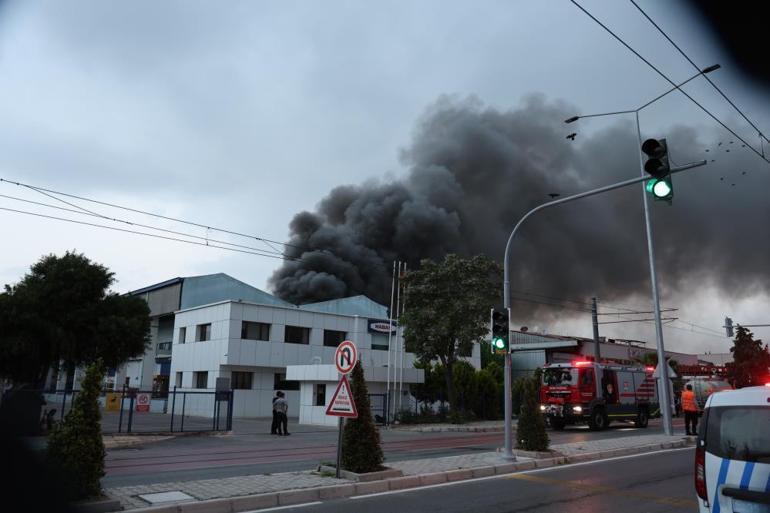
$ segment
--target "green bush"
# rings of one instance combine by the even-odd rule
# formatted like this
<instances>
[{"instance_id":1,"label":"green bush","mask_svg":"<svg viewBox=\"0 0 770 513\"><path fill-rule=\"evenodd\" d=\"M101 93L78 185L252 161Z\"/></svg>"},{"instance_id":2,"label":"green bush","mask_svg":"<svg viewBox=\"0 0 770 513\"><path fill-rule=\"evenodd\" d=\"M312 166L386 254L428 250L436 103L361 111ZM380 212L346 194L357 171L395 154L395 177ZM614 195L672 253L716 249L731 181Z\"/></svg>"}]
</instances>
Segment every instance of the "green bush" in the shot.
<instances>
[{"instance_id":1,"label":"green bush","mask_svg":"<svg viewBox=\"0 0 770 513\"><path fill-rule=\"evenodd\" d=\"M539 399L540 377L536 372L535 376L528 378L522 378L522 401L517 425L516 442L517 448L532 451L544 451L548 449L549 443L549 439L545 427L545 422L539 408Z\"/></svg>"},{"instance_id":2,"label":"green bush","mask_svg":"<svg viewBox=\"0 0 770 513\"><path fill-rule=\"evenodd\" d=\"M359 361L354 368L351 375L351 384L352 394L358 414L358 418L346 420L343 432L342 449L342 462L341 467L347 470L358 473L373 472L381 469L384 458L380 443L379 433L372 418L367 385L364 378L364 371Z\"/></svg>"},{"instance_id":3,"label":"green bush","mask_svg":"<svg viewBox=\"0 0 770 513\"><path fill-rule=\"evenodd\" d=\"M65 489L69 492L68 500L76 500L99 496L101 492L100 479L104 474L104 465L105 451L103 443L100 422L100 413L98 401L105 368L100 363L94 363L88 367L79 392L75 395L71 409L59 427L55 429L49 438L47 456L50 465L59 472Z\"/></svg>"},{"instance_id":4,"label":"green bush","mask_svg":"<svg viewBox=\"0 0 770 513\"><path fill-rule=\"evenodd\" d=\"M485 369L476 373L476 389L477 393L473 408L476 416L481 419L492 420L501 418L500 409L501 400L499 387L493 376L489 371Z\"/></svg>"},{"instance_id":5,"label":"green bush","mask_svg":"<svg viewBox=\"0 0 770 513\"><path fill-rule=\"evenodd\" d=\"M523 399L523 395L525 384L528 378L519 378L514 381L512 385L512 415L519 415Z\"/></svg>"}]
</instances>

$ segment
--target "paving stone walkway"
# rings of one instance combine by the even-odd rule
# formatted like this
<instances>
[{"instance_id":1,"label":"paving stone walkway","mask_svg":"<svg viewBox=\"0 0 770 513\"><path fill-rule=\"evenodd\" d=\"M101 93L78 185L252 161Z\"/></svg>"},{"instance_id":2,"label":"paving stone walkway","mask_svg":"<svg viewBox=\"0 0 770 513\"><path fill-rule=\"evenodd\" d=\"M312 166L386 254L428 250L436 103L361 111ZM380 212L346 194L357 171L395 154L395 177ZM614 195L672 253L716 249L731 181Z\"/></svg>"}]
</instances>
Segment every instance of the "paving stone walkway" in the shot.
<instances>
[{"instance_id":1,"label":"paving stone walkway","mask_svg":"<svg viewBox=\"0 0 770 513\"><path fill-rule=\"evenodd\" d=\"M416 475L462 469L499 465L503 463L500 453L492 451L480 453L427 459L412 460L392 462L388 463L388 466L399 469L406 475ZM530 458L519 457L518 460L523 461L529 460Z\"/></svg>"},{"instance_id":2,"label":"paving stone walkway","mask_svg":"<svg viewBox=\"0 0 770 513\"><path fill-rule=\"evenodd\" d=\"M619 449L657 444L662 444L681 440L688 437L682 436L669 436L661 434L655 435L642 435L630 437L623 437L608 439L586 441L552 445L551 449L565 456L601 452L615 449Z\"/></svg>"},{"instance_id":3,"label":"paving stone walkway","mask_svg":"<svg viewBox=\"0 0 770 513\"><path fill-rule=\"evenodd\" d=\"M142 495L163 492L180 491L189 495L198 500L205 500L217 498L233 497L286 490L319 487L351 482L344 479L337 479L333 477L325 477L308 471L260 475L243 476L227 478L178 482L171 482L149 485L119 487L106 489L106 493L109 497L119 500L125 509L135 509L152 505L138 496Z\"/></svg>"}]
</instances>

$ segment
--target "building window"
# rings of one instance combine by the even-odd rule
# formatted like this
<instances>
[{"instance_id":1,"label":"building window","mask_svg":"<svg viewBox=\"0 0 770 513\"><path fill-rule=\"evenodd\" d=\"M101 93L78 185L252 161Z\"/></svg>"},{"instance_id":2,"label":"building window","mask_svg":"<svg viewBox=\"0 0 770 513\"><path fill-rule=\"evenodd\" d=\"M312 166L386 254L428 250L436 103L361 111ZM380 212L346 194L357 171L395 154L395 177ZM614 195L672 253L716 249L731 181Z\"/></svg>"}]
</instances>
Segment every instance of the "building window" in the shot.
<instances>
[{"instance_id":1,"label":"building window","mask_svg":"<svg viewBox=\"0 0 770 513\"><path fill-rule=\"evenodd\" d=\"M182 372L177 371L175 377L175 386L180 388L182 387L183 377L183 372Z\"/></svg>"},{"instance_id":2,"label":"building window","mask_svg":"<svg viewBox=\"0 0 770 513\"><path fill-rule=\"evenodd\" d=\"M197 325L196 330L196 341L207 341L211 339L211 324L209 323L207 324Z\"/></svg>"},{"instance_id":3,"label":"building window","mask_svg":"<svg viewBox=\"0 0 770 513\"><path fill-rule=\"evenodd\" d=\"M340 343L346 339L347 333L343 331L328 330L324 330L324 341L323 339L324 346L331 347L338 347Z\"/></svg>"},{"instance_id":4,"label":"building window","mask_svg":"<svg viewBox=\"0 0 770 513\"><path fill-rule=\"evenodd\" d=\"M186 327L180 327L179 330L179 338L178 343L183 345L186 341Z\"/></svg>"},{"instance_id":5,"label":"building window","mask_svg":"<svg viewBox=\"0 0 770 513\"><path fill-rule=\"evenodd\" d=\"M326 392L326 384L314 384L314 396L315 400L314 405L317 406L325 406L326 402L325 400Z\"/></svg>"},{"instance_id":6,"label":"building window","mask_svg":"<svg viewBox=\"0 0 770 513\"><path fill-rule=\"evenodd\" d=\"M300 387L300 381L287 381L285 378L285 373L276 373L274 376L274 390L291 391L298 391Z\"/></svg>"},{"instance_id":7,"label":"building window","mask_svg":"<svg viewBox=\"0 0 770 513\"><path fill-rule=\"evenodd\" d=\"M208 388L208 371L203 371L201 372L194 372L195 388L203 389Z\"/></svg>"},{"instance_id":8,"label":"building window","mask_svg":"<svg viewBox=\"0 0 770 513\"><path fill-rule=\"evenodd\" d=\"M371 335L372 339L371 344L371 348L374 350L383 350L387 351L389 347L388 342L389 335L385 334L377 333L372 333Z\"/></svg>"},{"instance_id":9,"label":"building window","mask_svg":"<svg viewBox=\"0 0 770 513\"><path fill-rule=\"evenodd\" d=\"M256 322L242 321L242 328L241 339L269 341L270 328L270 324Z\"/></svg>"},{"instance_id":10,"label":"building window","mask_svg":"<svg viewBox=\"0 0 770 513\"><path fill-rule=\"evenodd\" d=\"M253 372L247 372L233 371L231 374L231 389L244 389L249 390L252 388L252 384Z\"/></svg>"},{"instance_id":11,"label":"building window","mask_svg":"<svg viewBox=\"0 0 770 513\"><path fill-rule=\"evenodd\" d=\"M287 325L285 328L285 335L284 339L286 343L305 344L309 344L310 332L310 328L291 326Z\"/></svg>"}]
</instances>

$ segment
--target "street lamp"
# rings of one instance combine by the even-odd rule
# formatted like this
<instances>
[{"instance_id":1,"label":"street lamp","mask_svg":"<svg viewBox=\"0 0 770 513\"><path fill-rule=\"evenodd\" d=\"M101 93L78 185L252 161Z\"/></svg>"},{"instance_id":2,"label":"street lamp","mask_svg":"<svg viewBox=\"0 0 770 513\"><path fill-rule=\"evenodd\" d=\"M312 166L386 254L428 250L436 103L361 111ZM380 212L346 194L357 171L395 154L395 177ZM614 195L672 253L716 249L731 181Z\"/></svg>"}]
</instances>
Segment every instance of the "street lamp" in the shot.
<instances>
[{"instance_id":1,"label":"street lamp","mask_svg":"<svg viewBox=\"0 0 770 513\"><path fill-rule=\"evenodd\" d=\"M667 198L672 192L670 185L664 181L652 182L652 190L647 191L647 185L643 185L643 200L647 240L655 323L658 361L664 363L659 365L660 372L662 413L665 435L673 436L673 429L671 415L671 399L668 384L668 372L665 355L658 289L657 275L655 267L654 250L652 231L648 200L648 191L659 198ZM669 89L636 109L598 114L575 116L566 119L564 123L571 123L584 118L607 116L633 113L635 115L638 141L640 167L642 176L645 176L645 171L641 148L642 143L639 119L639 112L697 77L707 74L720 68L720 64L714 64L703 69L698 73Z\"/></svg>"}]
</instances>

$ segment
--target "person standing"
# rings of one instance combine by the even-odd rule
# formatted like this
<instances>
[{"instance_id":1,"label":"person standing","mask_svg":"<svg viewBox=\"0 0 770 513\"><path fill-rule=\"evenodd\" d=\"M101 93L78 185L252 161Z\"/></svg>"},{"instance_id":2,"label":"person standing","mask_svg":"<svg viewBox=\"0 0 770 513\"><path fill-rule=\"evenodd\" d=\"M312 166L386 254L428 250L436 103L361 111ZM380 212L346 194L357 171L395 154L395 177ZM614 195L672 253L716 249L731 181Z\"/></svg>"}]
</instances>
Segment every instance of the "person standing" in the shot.
<instances>
[{"instance_id":1,"label":"person standing","mask_svg":"<svg viewBox=\"0 0 770 513\"><path fill-rule=\"evenodd\" d=\"M272 412L271 435L277 435L278 433L277 431L279 423L279 416L277 411L275 407L276 400L279 399L277 393L276 396L272 398Z\"/></svg>"},{"instance_id":2,"label":"person standing","mask_svg":"<svg viewBox=\"0 0 770 513\"><path fill-rule=\"evenodd\" d=\"M277 391L277 398L274 403L274 411L276 411L278 415L278 425L277 434L279 435L288 436L287 424L288 420L287 418L288 404L282 391Z\"/></svg>"},{"instance_id":3,"label":"person standing","mask_svg":"<svg viewBox=\"0 0 770 513\"><path fill-rule=\"evenodd\" d=\"M685 416L686 435L697 435L698 413L698 407L693 390L692 384L687 384L681 395L681 403Z\"/></svg>"}]
</instances>

